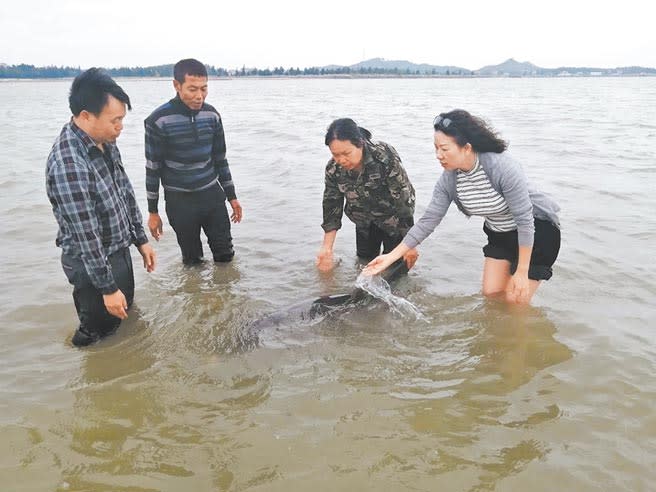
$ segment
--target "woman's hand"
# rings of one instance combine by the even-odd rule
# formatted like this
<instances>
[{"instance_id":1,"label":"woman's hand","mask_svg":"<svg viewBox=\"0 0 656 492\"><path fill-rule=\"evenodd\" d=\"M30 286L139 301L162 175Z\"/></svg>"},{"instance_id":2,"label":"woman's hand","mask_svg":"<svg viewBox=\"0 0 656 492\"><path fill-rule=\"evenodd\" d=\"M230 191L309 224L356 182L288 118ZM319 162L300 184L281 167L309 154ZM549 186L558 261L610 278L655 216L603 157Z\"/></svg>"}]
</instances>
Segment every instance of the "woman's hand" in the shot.
<instances>
[{"instance_id":1,"label":"woman's hand","mask_svg":"<svg viewBox=\"0 0 656 492\"><path fill-rule=\"evenodd\" d=\"M416 248L412 248L403 255L404 260L409 271L414 266L417 260L419 255L417 250Z\"/></svg>"},{"instance_id":2,"label":"woman's hand","mask_svg":"<svg viewBox=\"0 0 656 492\"><path fill-rule=\"evenodd\" d=\"M529 301L529 295L530 291L528 273L521 272L517 272L511 276L506 289L506 298L508 302L520 304L527 304Z\"/></svg>"},{"instance_id":3,"label":"woman's hand","mask_svg":"<svg viewBox=\"0 0 656 492\"><path fill-rule=\"evenodd\" d=\"M331 271L334 265L332 249L321 247L317 256L316 260L316 264L319 270L320 271L325 273Z\"/></svg>"},{"instance_id":4,"label":"woman's hand","mask_svg":"<svg viewBox=\"0 0 656 492\"><path fill-rule=\"evenodd\" d=\"M321 247L316 258L316 264L319 270L320 271L325 273L330 271L334 268L333 253L333 248L337 232L337 230L330 230L332 231L325 232Z\"/></svg>"},{"instance_id":5,"label":"woman's hand","mask_svg":"<svg viewBox=\"0 0 656 492\"><path fill-rule=\"evenodd\" d=\"M366 275L375 275L380 273L396 261L412 251L412 250L402 242L394 248L391 252L379 256L370 262L365 268L362 273ZM414 259L416 262L416 255ZM411 259L412 255L410 255Z\"/></svg>"},{"instance_id":6,"label":"woman's hand","mask_svg":"<svg viewBox=\"0 0 656 492\"><path fill-rule=\"evenodd\" d=\"M380 273L392 264L396 259L392 258L389 254L382 254L371 261L367 265L362 272L365 275L375 275Z\"/></svg>"},{"instance_id":7,"label":"woman's hand","mask_svg":"<svg viewBox=\"0 0 656 492\"><path fill-rule=\"evenodd\" d=\"M519 304L528 304L532 295L528 275L530 264L530 260L532 252L532 246L519 246L518 251L518 265L516 271L511 277L506 288L506 301Z\"/></svg>"}]
</instances>

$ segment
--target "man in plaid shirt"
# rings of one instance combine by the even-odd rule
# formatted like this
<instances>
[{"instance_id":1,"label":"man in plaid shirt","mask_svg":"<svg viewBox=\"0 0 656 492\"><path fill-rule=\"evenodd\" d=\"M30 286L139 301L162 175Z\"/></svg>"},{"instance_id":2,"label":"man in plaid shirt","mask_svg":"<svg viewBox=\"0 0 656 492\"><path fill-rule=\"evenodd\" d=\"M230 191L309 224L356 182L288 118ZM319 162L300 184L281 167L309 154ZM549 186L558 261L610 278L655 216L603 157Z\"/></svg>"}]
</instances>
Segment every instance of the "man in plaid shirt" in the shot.
<instances>
[{"instance_id":1,"label":"man in plaid shirt","mask_svg":"<svg viewBox=\"0 0 656 492\"><path fill-rule=\"evenodd\" d=\"M69 281L74 287L73 296L80 323L71 341L77 346L88 345L114 332L125 317L134 297L134 279L129 246L135 243L143 259L144 266L149 273L155 269L155 253L149 243L142 224L142 216L136 202L133 189L123 166L120 154L115 142L122 130L126 109L131 109L129 97L107 74L93 67L76 77L70 90L69 103L73 117L63 128L52 149L47 161L46 176L46 189L59 229L55 245L62 247L62 266Z\"/></svg>"}]
</instances>

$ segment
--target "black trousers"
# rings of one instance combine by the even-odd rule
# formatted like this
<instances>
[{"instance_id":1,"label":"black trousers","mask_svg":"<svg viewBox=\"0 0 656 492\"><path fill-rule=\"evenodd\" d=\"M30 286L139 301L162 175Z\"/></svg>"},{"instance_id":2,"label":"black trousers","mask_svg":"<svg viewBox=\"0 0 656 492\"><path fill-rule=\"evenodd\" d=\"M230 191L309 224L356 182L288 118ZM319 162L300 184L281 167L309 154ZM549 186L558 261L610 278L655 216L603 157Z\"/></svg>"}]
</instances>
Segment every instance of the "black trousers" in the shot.
<instances>
[{"instance_id":1,"label":"black trousers","mask_svg":"<svg viewBox=\"0 0 656 492\"><path fill-rule=\"evenodd\" d=\"M360 226L356 225L356 252L358 257L363 260L369 261L381 254L381 245L383 248L383 253L388 253L398 245L403 240L403 235L389 235L382 230L373 223L366 226Z\"/></svg>"},{"instance_id":2,"label":"black trousers","mask_svg":"<svg viewBox=\"0 0 656 492\"><path fill-rule=\"evenodd\" d=\"M195 192L165 192L166 211L169 222L176 234L178 243L180 247L184 264L198 263L203 256L203 248L200 237L201 228L206 236L215 261L230 261L234 255L230 226L230 221L225 202L225 194L218 184L206 190Z\"/></svg>"},{"instance_id":3,"label":"black trousers","mask_svg":"<svg viewBox=\"0 0 656 492\"><path fill-rule=\"evenodd\" d=\"M108 313L105 307L102 294L92 283L80 258L62 254L61 260L64 272L68 280L73 286L73 297L80 324L78 329L90 335L101 338L114 332L120 324L120 319ZM118 287L126 297L128 307L132 305L134 297L134 281L133 268L129 248L123 248L108 257L114 279Z\"/></svg>"}]
</instances>

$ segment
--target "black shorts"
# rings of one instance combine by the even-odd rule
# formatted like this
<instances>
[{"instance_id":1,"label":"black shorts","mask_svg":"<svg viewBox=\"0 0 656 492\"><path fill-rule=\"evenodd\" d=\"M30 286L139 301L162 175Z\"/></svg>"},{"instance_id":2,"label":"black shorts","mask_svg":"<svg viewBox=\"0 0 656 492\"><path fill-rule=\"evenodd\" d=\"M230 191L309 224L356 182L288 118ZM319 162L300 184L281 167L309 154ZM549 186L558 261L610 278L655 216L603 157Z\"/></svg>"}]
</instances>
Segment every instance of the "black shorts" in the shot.
<instances>
[{"instance_id":1,"label":"black shorts","mask_svg":"<svg viewBox=\"0 0 656 492\"><path fill-rule=\"evenodd\" d=\"M550 222L536 218L533 249L530 261L528 277L534 280L549 280L552 275L552 267L559 253L561 237L559 228ZM488 238L488 243L483 247L484 257L506 260L511 263L511 275L516 271L518 255L518 236L517 231L503 232L494 232L484 225L483 229Z\"/></svg>"}]
</instances>

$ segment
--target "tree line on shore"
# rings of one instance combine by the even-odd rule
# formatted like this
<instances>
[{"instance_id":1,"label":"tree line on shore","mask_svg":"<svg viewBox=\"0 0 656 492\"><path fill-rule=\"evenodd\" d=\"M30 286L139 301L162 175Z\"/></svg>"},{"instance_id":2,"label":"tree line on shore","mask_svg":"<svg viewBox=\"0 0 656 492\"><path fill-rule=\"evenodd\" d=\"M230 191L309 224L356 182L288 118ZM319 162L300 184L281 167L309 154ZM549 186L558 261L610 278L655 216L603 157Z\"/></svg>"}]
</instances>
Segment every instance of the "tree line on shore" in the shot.
<instances>
[{"instance_id":1,"label":"tree line on shore","mask_svg":"<svg viewBox=\"0 0 656 492\"><path fill-rule=\"evenodd\" d=\"M435 69L427 72L422 72L418 70L391 68L361 67L357 68L342 66L329 67L289 68L279 67L262 69L245 67L232 69L228 69L207 65L208 75L212 77L243 77L256 76L260 77L273 76L304 76L375 75L398 76L407 75L466 76L473 75L473 72L461 70L439 72ZM0 78L24 78L28 79L51 78L65 78L74 77L83 71L80 67L60 66L48 66L40 67L26 64L12 65L0 64ZM173 71L173 64L144 67L130 67L108 68L104 69L113 77L172 77Z\"/></svg>"},{"instance_id":2,"label":"tree line on shore","mask_svg":"<svg viewBox=\"0 0 656 492\"><path fill-rule=\"evenodd\" d=\"M635 66L612 68L562 67L553 69L542 68L526 63L521 64L511 59L499 65L484 67L476 71L455 67L417 65L405 67L410 62L400 62L401 66L378 67L370 62L366 65L360 64L345 66L332 65L323 67L293 68L276 67L272 69L250 68L245 67L230 69L206 65L209 77L293 77L300 76L319 77L323 76L334 77L547 77L574 76L656 76L656 69ZM39 67L27 64L11 65L0 63L0 79L31 79L72 78L83 71L80 67L62 66L47 66ZM110 68L105 69L112 77L158 77L171 78L173 73L173 63L164 65Z\"/></svg>"}]
</instances>

